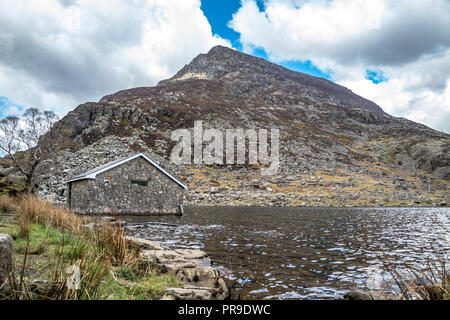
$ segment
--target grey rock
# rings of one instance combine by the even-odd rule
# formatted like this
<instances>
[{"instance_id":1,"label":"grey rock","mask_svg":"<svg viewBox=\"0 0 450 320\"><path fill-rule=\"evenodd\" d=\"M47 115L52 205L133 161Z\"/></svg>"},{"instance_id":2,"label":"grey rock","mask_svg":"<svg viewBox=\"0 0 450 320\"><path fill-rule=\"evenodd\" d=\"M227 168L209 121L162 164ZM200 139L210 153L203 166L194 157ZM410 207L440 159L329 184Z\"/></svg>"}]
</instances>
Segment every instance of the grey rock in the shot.
<instances>
[{"instance_id":1,"label":"grey rock","mask_svg":"<svg viewBox=\"0 0 450 320\"><path fill-rule=\"evenodd\" d=\"M143 250L163 250L159 243L150 240L144 239L128 236L126 236L126 239L129 244L134 247L137 247Z\"/></svg>"},{"instance_id":2,"label":"grey rock","mask_svg":"<svg viewBox=\"0 0 450 320\"><path fill-rule=\"evenodd\" d=\"M196 287L192 286L187 288L167 288L164 295L160 300L213 300L214 296L214 289L205 287Z\"/></svg>"},{"instance_id":3,"label":"grey rock","mask_svg":"<svg viewBox=\"0 0 450 320\"><path fill-rule=\"evenodd\" d=\"M14 264L13 247L13 241L11 237L7 234L0 234L0 293L7 293L11 288L11 280L14 281L12 277L13 277Z\"/></svg>"},{"instance_id":4,"label":"grey rock","mask_svg":"<svg viewBox=\"0 0 450 320\"><path fill-rule=\"evenodd\" d=\"M137 238L127 237L128 242L138 246L141 250L141 258L145 261L158 263L161 267L161 271L171 273L180 281L184 284L184 288L167 288L162 300L225 300L229 295L229 290L219 271L211 266L211 262L204 251L193 249L182 249L168 250L151 241Z\"/></svg>"},{"instance_id":5,"label":"grey rock","mask_svg":"<svg viewBox=\"0 0 450 320\"><path fill-rule=\"evenodd\" d=\"M370 293L367 292L362 290L350 290L352 291L348 291L344 296L344 300L373 300L373 298Z\"/></svg>"}]
</instances>

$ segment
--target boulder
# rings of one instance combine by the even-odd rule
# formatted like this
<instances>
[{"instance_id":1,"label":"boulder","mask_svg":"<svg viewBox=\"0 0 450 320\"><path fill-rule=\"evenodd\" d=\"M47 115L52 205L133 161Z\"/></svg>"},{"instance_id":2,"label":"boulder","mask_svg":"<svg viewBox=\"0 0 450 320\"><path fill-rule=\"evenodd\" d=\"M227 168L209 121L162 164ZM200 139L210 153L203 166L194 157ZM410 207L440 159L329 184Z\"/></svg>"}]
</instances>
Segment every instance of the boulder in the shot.
<instances>
[{"instance_id":1,"label":"boulder","mask_svg":"<svg viewBox=\"0 0 450 320\"><path fill-rule=\"evenodd\" d=\"M10 282L13 276L12 272L14 267L13 244L13 240L9 235L5 234L0 234L0 293L5 293L9 291L11 287Z\"/></svg>"},{"instance_id":2,"label":"boulder","mask_svg":"<svg viewBox=\"0 0 450 320\"><path fill-rule=\"evenodd\" d=\"M220 272L216 269L212 267L198 267L196 268L186 268L178 270L175 275L179 280L188 284L195 284L196 286L209 287L214 287L214 288L218 287L218 282L221 277Z\"/></svg>"},{"instance_id":3,"label":"boulder","mask_svg":"<svg viewBox=\"0 0 450 320\"><path fill-rule=\"evenodd\" d=\"M229 296L229 290L227 286L225 281L220 276L220 274L217 274L217 278L209 278L209 283L200 281L187 282L183 288L167 288L163 297L162 296L162 300L226 300ZM192 268L193 273L199 272L196 268ZM213 270L216 272L218 270Z\"/></svg>"},{"instance_id":4,"label":"boulder","mask_svg":"<svg viewBox=\"0 0 450 320\"><path fill-rule=\"evenodd\" d=\"M344 300L373 300L373 298L370 293L367 292L362 290L349 290L344 296Z\"/></svg>"},{"instance_id":5,"label":"boulder","mask_svg":"<svg viewBox=\"0 0 450 320\"><path fill-rule=\"evenodd\" d=\"M205 252L197 249L176 249L172 250L164 249L151 241L137 238L127 237L128 242L138 246L141 250L140 257L145 261L155 261L161 266L162 272L167 272L172 274L183 284L183 288L167 288L161 300L225 300L229 295L229 290L227 285L219 271L211 266L211 261Z\"/></svg>"},{"instance_id":6,"label":"boulder","mask_svg":"<svg viewBox=\"0 0 450 320\"><path fill-rule=\"evenodd\" d=\"M178 249L174 250L145 250L141 251L141 256L144 260L151 261L156 260L161 265L162 265L165 272L171 272L175 274L179 270L185 268L193 268L201 266L209 266L210 261L207 257L206 253L200 250L192 249Z\"/></svg>"},{"instance_id":7,"label":"boulder","mask_svg":"<svg viewBox=\"0 0 450 320\"><path fill-rule=\"evenodd\" d=\"M147 250L163 250L163 249L159 244L155 242L150 240L144 239L128 236L126 236L126 240L130 246L140 248L138 249Z\"/></svg>"},{"instance_id":8,"label":"boulder","mask_svg":"<svg viewBox=\"0 0 450 320\"><path fill-rule=\"evenodd\" d=\"M160 300L212 300L212 293L213 289L209 288L195 287L189 288L167 288L164 295Z\"/></svg>"}]
</instances>

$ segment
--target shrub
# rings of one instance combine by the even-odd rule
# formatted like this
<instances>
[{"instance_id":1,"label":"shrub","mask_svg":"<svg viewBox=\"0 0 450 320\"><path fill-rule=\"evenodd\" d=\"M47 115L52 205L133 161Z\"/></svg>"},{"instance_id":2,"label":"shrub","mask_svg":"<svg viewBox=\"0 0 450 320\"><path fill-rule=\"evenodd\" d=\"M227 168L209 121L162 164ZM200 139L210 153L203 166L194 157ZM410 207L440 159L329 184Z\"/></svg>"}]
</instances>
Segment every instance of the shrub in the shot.
<instances>
[{"instance_id":1,"label":"shrub","mask_svg":"<svg viewBox=\"0 0 450 320\"><path fill-rule=\"evenodd\" d=\"M116 273L115 271L117 277L124 279L128 281L134 281L138 278L137 277L133 271L131 269L123 267L119 267L118 269L117 267Z\"/></svg>"}]
</instances>

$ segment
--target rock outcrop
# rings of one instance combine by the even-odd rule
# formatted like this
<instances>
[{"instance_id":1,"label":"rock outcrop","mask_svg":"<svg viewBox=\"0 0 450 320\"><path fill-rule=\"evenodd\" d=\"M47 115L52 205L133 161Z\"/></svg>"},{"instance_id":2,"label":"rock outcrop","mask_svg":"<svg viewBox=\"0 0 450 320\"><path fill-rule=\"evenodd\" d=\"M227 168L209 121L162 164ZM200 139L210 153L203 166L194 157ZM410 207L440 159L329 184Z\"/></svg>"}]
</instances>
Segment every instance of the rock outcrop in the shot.
<instances>
[{"instance_id":1,"label":"rock outcrop","mask_svg":"<svg viewBox=\"0 0 450 320\"><path fill-rule=\"evenodd\" d=\"M14 275L12 274L14 267L13 242L12 238L6 234L0 234L0 294L6 294L11 288L11 284L10 282Z\"/></svg>"},{"instance_id":2,"label":"rock outcrop","mask_svg":"<svg viewBox=\"0 0 450 320\"><path fill-rule=\"evenodd\" d=\"M165 300L223 300L229 297L229 289L219 270L212 267L211 262L204 251L193 249L181 249L169 250L165 249L158 244L149 240L131 237L126 238L131 244L140 248L141 252L141 258L145 261L158 263L161 267L163 272L171 273L183 284L183 288L167 288L162 299Z\"/></svg>"}]
</instances>

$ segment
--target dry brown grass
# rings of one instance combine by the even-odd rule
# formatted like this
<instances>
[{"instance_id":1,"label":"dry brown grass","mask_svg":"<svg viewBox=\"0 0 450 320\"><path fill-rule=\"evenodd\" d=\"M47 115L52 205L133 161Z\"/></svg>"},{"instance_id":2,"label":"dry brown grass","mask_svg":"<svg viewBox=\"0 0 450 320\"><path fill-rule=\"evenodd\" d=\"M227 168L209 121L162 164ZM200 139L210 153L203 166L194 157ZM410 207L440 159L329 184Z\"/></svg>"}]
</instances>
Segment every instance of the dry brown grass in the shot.
<instances>
[{"instance_id":1,"label":"dry brown grass","mask_svg":"<svg viewBox=\"0 0 450 320\"><path fill-rule=\"evenodd\" d=\"M419 267L411 263L405 262L399 264L392 263L386 255L382 256L380 260L382 261L385 267L392 277L392 282L396 286L388 285L401 299L408 300L450 300L450 275L448 253L442 250L437 248L435 243L430 242L426 245L433 254L433 258L428 257L423 265ZM450 231L446 223L433 218L436 232L441 235L443 244L448 248L450 244L448 240L448 235ZM427 256L424 251L425 246L417 251L421 256Z\"/></svg>"},{"instance_id":2,"label":"dry brown grass","mask_svg":"<svg viewBox=\"0 0 450 320\"><path fill-rule=\"evenodd\" d=\"M17 211L19 207L17 198L10 197L10 196L3 195L1 196L0 197L0 212L6 213L10 213L17 212Z\"/></svg>"},{"instance_id":3,"label":"dry brown grass","mask_svg":"<svg viewBox=\"0 0 450 320\"><path fill-rule=\"evenodd\" d=\"M450 300L450 273L447 268L446 261L440 258L436 261L428 261L424 269L419 271L408 265L397 266L390 263L386 257L384 263L392 277L393 282L397 288L393 290L400 299L405 300Z\"/></svg>"},{"instance_id":4,"label":"dry brown grass","mask_svg":"<svg viewBox=\"0 0 450 320\"><path fill-rule=\"evenodd\" d=\"M127 255L127 244L125 235L125 231L122 229L120 225L105 225L100 228L94 229L93 234L95 241L97 245L105 250L105 254L109 257L111 263L115 265L119 265L123 264L126 259Z\"/></svg>"},{"instance_id":5,"label":"dry brown grass","mask_svg":"<svg viewBox=\"0 0 450 320\"><path fill-rule=\"evenodd\" d=\"M155 277L159 279L155 272L159 272L158 266L140 259L138 248L129 247L126 238L125 232L121 225L112 223L106 220L98 220L81 217L68 210L57 208L47 201L30 195L19 198L0 197L0 207L1 211L13 214L12 218L19 227L14 237L18 242L26 244L20 254L22 262L16 261L16 267L10 279L11 289L7 299L50 299L55 300L62 299L66 300L95 299L112 294L111 290L123 290L127 294L127 290L116 284L111 282L114 277L114 270L128 270L141 279L146 281ZM66 285L69 275L68 266L78 266L81 273L80 290L69 290ZM46 280L42 283L38 284L32 281L32 277L36 276L35 270L45 270L36 274ZM52 237L48 247L44 246L41 239L42 235ZM33 254L41 254L40 259L39 269L35 269L36 258Z\"/></svg>"},{"instance_id":6,"label":"dry brown grass","mask_svg":"<svg viewBox=\"0 0 450 320\"><path fill-rule=\"evenodd\" d=\"M48 201L30 195L26 195L19 199L19 214L25 215L30 218L30 221L36 223L50 226L56 228L70 231L78 233L82 230L82 226L87 222L85 218L80 217L68 210L55 207Z\"/></svg>"},{"instance_id":7,"label":"dry brown grass","mask_svg":"<svg viewBox=\"0 0 450 320\"><path fill-rule=\"evenodd\" d=\"M0 196L0 209L13 214L16 221L20 228L20 234L26 238L29 232L29 223L35 223L45 225L59 230L71 232L76 235L82 235L87 238L93 240L96 245L105 250L105 256L110 257L110 262L116 265L124 263L127 258L135 259L126 253L127 245L125 231L120 225L111 225L106 222L102 223L96 222L94 229L90 229L85 225L91 220L79 216L69 210L55 207L48 201L44 200L32 195L26 195L19 198L15 198L4 196Z\"/></svg>"},{"instance_id":8,"label":"dry brown grass","mask_svg":"<svg viewBox=\"0 0 450 320\"><path fill-rule=\"evenodd\" d=\"M55 207L49 202L32 195L27 195L15 198L7 196L0 196L0 210L14 215L18 222L25 220L29 220L31 222L45 225L69 231L78 232L81 230L82 225L86 223L86 219L80 217L68 210Z\"/></svg>"}]
</instances>

